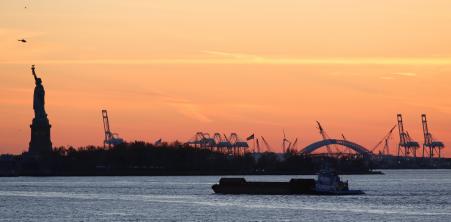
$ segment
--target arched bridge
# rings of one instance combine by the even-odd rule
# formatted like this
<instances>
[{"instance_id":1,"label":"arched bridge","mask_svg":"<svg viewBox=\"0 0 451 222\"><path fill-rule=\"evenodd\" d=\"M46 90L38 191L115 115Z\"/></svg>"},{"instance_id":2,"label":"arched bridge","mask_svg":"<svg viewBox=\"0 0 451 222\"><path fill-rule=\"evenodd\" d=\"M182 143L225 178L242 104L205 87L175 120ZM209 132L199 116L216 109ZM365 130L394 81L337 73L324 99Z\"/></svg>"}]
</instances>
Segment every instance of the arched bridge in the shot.
<instances>
[{"instance_id":1,"label":"arched bridge","mask_svg":"<svg viewBox=\"0 0 451 222\"><path fill-rule=\"evenodd\" d=\"M367 149L360 145L350 141L345 140L331 139L327 139L325 140L319 141L309 145L302 150L301 149L301 153L306 154L307 154L311 153L320 148L329 145L335 145L333 144L344 146L349 148L353 150L359 154L366 155L371 155L372 153Z\"/></svg>"}]
</instances>

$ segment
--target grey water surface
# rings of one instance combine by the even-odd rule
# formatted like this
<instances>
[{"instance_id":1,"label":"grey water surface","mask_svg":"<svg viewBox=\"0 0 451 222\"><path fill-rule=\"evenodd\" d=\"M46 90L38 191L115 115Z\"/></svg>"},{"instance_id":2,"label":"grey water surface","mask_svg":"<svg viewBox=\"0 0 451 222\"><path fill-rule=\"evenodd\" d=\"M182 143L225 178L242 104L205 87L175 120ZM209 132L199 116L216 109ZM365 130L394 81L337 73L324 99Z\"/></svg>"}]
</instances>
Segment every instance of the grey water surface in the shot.
<instances>
[{"instance_id":1,"label":"grey water surface","mask_svg":"<svg viewBox=\"0 0 451 222\"><path fill-rule=\"evenodd\" d=\"M341 176L345 180L349 180L350 189L363 189L367 194L359 196L288 196L214 195L210 185L217 182L221 176L179 176L137 177L22 177L0 178L0 221L451 221L451 170L382 170L386 175L351 175ZM245 176L247 180L266 181L287 181L291 178L311 178L315 176Z\"/></svg>"}]
</instances>

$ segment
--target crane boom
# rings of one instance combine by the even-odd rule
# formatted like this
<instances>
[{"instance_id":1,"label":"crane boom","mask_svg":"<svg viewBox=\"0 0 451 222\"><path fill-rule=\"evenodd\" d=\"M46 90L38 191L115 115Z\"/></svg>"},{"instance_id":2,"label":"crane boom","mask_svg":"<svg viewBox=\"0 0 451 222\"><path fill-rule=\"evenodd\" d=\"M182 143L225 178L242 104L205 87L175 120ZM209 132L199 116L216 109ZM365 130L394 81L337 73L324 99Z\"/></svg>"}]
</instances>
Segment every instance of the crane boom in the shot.
<instances>
[{"instance_id":1,"label":"crane boom","mask_svg":"<svg viewBox=\"0 0 451 222\"><path fill-rule=\"evenodd\" d=\"M323 140L327 140L328 139L328 135L325 132L319 121L316 121L318 126L318 128L323 139ZM328 154L332 154L332 153L331 149L329 145L326 145L326 147Z\"/></svg>"},{"instance_id":2,"label":"crane boom","mask_svg":"<svg viewBox=\"0 0 451 222\"><path fill-rule=\"evenodd\" d=\"M297 146L298 139L297 137L293 143L292 142L291 148L292 150L296 150L297 149L296 145Z\"/></svg>"},{"instance_id":3,"label":"crane boom","mask_svg":"<svg viewBox=\"0 0 451 222\"><path fill-rule=\"evenodd\" d=\"M272 152L272 148L271 147L264 137L262 135L261 137L262 139L264 144L265 144L266 147L269 152Z\"/></svg>"},{"instance_id":4,"label":"crane boom","mask_svg":"<svg viewBox=\"0 0 451 222\"><path fill-rule=\"evenodd\" d=\"M378 147L383 143L391 137L394 130L397 126L396 123L383 138L369 151L372 153L378 148L376 147Z\"/></svg>"},{"instance_id":5,"label":"crane boom","mask_svg":"<svg viewBox=\"0 0 451 222\"><path fill-rule=\"evenodd\" d=\"M429 154L429 158L433 158L435 154L438 154L438 158L441 158L441 151L444 147L444 143L440 141L435 140L431 133L429 131L428 124L426 116L426 114L422 114L422 122L424 138L423 149L423 159L425 156L425 149Z\"/></svg>"},{"instance_id":6,"label":"crane boom","mask_svg":"<svg viewBox=\"0 0 451 222\"><path fill-rule=\"evenodd\" d=\"M398 145L398 158L403 151L404 156L408 156L411 152L413 155L413 157L416 157L416 151L419 147L419 144L411 138L408 132L404 128L402 116L403 115L399 114L397 116L398 126L400 141Z\"/></svg>"},{"instance_id":7,"label":"crane boom","mask_svg":"<svg viewBox=\"0 0 451 222\"><path fill-rule=\"evenodd\" d=\"M258 137L256 140L257 152L260 153L260 145Z\"/></svg>"},{"instance_id":8,"label":"crane boom","mask_svg":"<svg viewBox=\"0 0 451 222\"><path fill-rule=\"evenodd\" d=\"M111 132L110 128L108 115L107 110L102 110L102 112L104 131L105 136L104 143L104 147L108 146L111 147L111 145L117 145L125 142L124 141L124 140L117 135L119 134L113 133Z\"/></svg>"}]
</instances>

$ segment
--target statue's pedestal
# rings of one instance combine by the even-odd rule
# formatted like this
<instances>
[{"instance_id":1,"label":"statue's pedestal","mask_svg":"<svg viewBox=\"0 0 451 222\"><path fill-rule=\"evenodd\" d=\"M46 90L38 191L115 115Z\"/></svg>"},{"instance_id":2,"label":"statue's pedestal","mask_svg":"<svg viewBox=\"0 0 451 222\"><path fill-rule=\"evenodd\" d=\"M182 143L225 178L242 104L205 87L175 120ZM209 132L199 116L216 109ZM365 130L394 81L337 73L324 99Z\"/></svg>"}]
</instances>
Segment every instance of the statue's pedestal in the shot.
<instances>
[{"instance_id":1,"label":"statue's pedestal","mask_svg":"<svg viewBox=\"0 0 451 222\"><path fill-rule=\"evenodd\" d=\"M38 119L34 118L30 126L31 130L31 140L29 144L29 149L27 153L23 155L21 161L19 169L19 175L38 176L45 176L52 175L51 165L52 163L51 155L52 149L52 144L50 136L50 132L51 126L46 116Z\"/></svg>"},{"instance_id":2,"label":"statue's pedestal","mask_svg":"<svg viewBox=\"0 0 451 222\"><path fill-rule=\"evenodd\" d=\"M46 117L42 119L33 119L31 126L30 124L31 132L31 140L29 144L29 153L34 156L44 156L49 154L52 150L52 143L50 137L50 132L51 124L50 126L49 121Z\"/></svg>"}]
</instances>

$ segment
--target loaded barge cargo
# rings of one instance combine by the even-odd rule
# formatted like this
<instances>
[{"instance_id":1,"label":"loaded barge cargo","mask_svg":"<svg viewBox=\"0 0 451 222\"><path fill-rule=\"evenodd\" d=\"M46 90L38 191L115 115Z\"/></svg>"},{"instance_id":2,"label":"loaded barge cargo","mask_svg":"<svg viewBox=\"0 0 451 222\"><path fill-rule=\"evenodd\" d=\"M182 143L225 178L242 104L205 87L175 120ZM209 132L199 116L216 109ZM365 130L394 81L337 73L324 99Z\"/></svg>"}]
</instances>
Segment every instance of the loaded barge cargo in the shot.
<instances>
[{"instance_id":1,"label":"loaded barge cargo","mask_svg":"<svg viewBox=\"0 0 451 222\"><path fill-rule=\"evenodd\" d=\"M348 182L342 182L337 174L331 171L321 171L318 176L318 180L310 179L292 179L288 182L249 182L242 178L221 178L218 184L213 185L212 188L216 194L238 194L261 195L303 195L301 194L310 195L357 195L364 194L364 192L360 190L349 190L348 186Z\"/></svg>"}]
</instances>

